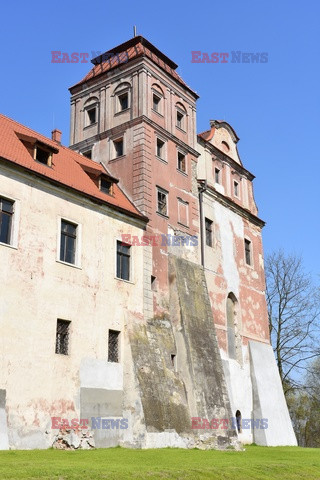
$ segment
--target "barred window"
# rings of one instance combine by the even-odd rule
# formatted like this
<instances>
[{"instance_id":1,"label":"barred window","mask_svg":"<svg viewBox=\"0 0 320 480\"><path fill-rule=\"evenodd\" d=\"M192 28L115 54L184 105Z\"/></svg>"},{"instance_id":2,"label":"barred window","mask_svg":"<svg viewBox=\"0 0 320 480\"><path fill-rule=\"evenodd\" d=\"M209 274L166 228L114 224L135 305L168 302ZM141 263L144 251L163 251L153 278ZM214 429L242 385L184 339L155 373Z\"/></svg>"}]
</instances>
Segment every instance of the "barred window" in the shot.
<instances>
[{"instance_id":1,"label":"barred window","mask_svg":"<svg viewBox=\"0 0 320 480\"><path fill-rule=\"evenodd\" d=\"M58 354L68 355L69 333L69 328L71 321L61 320L57 319L56 341L56 346L55 353Z\"/></svg>"},{"instance_id":2,"label":"barred window","mask_svg":"<svg viewBox=\"0 0 320 480\"><path fill-rule=\"evenodd\" d=\"M131 246L129 245L124 244L120 241L117 241L117 277L121 279L129 281L130 277L130 262Z\"/></svg>"},{"instance_id":3,"label":"barred window","mask_svg":"<svg viewBox=\"0 0 320 480\"><path fill-rule=\"evenodd\" d=\"M108 339L108 362L113 362L118 363L119 361L119 343L120 333L119 331L109 330Z\"/></svg>"},{"instance_id":4,"label":"barred window","mask_svg":"<svg viewBox=\"0 0 320 480\"><path fill-rule=\"evenodd\" d=\"M11 240L12 220L14 208L14 202L0 197L0 243L10 244Z\"/></svg>"},{"instance_id":5,"label":"barred window","mask_svg":"<svg viewBox=\"0 0 320 480\"><path fill-rule=\"evenodd\" d=\"M77 227L76 225L63 220L61 222L61 231L60 254L60 260L71 264L75 264L76 243L77 231Z\"/></svg>"}]
</instances>

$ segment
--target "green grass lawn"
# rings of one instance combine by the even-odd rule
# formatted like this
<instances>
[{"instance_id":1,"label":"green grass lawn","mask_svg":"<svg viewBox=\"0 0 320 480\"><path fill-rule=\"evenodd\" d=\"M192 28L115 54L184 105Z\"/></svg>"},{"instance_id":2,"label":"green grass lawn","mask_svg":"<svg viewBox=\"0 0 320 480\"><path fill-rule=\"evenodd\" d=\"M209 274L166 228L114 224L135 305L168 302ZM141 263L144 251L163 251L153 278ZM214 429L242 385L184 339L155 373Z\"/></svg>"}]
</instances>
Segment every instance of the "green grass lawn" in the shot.
<instances>
[{"instance_id":1,"label":"green grass lawn","mask_svg":"<svg viewBox=\"0 0 320 480\"><path fill-rule=\"evenodd\" d=\"M320 449L306 449L290 447L267 447L248 446L243 452L229 451L212 451L169 449L134 450L121 448L101 449L86 451L63 451L51 450L15 451L0 451L0 480L27 479L55 480L146 479L194 479L245 480L257 479L268 480L291 480L295 479L304 480L320 480Z\"/></svg>"}]
</instances>

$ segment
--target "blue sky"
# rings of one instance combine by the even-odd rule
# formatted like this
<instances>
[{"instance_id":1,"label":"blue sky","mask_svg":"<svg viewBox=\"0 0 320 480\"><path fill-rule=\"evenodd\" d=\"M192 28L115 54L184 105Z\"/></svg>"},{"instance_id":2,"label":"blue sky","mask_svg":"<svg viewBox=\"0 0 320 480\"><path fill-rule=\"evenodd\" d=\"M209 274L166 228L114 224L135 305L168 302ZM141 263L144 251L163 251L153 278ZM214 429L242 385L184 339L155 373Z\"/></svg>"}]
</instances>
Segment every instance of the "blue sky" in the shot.
<instances>
[{"instance_id":1,"label":"blue sky","mask_svg":"<svg viewBox=\"0 0 320 480\"><path fill-rule=\"evenodd\" d=\"M92 64L51 64L51 51L86 52L108 50L132 37L133 25L137 25L137 33L144 36L179 65L178 71L189 85L200 94L197 112L199 132L208 129L210 119L224 119L232 125L240 138L239 153L246 168L256 175L255 194L260 216L268 223L263 232L265 253L281 247L286 251L301 253L307 270L313 273L316 281L320 272L318 207L320 186L318 170L319 164L318 138L320 130L319 110L320 84L319 73L320 51L319 30L320 4L317 0L300 2L279 1L233 0L226 2L207 1L196 3L162 1L158 3L143 1L102 2L97 0L72 2L58 0L54 2L22 1L2 3L2 25L0 33L2 68L0 79L1 91L1 112L50 137L53 126L63 130L63 143L68 145L69 131L69 87L85 75ZM268 64L206 63L191 63L191 52L195 50L206 52L268 52Z\"/></svg>"}]
</instances>

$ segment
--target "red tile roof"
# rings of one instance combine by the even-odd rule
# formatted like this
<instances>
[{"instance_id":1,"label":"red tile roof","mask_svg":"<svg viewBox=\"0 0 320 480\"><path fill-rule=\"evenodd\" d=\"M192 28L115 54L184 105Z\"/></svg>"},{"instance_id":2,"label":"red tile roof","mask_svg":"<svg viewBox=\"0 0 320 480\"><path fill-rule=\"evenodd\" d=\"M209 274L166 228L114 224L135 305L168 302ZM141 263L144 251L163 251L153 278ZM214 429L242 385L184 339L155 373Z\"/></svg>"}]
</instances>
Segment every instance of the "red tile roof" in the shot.
<instances>
[{"instance_id":1,"label":"red tile roof","mask_svg":"<svg viewBox=\"0 0 320 480\"><path fill-rule=\"evenodd\" d=\"M122 44L108 51L92 60L95 65L89 73L79 82L71 87L70 88L71 93L75 93L78 87L84 83L89 82L109 71L136 58L145 56L149 58L163 70L192 93L196 98L200 98L184 81L176 71L177 65L153 45L142 36L137 36Z\"/></svg>"},{"instance_id":2,"label":"red tile roof","mask_svg":"<svg viewBox=\"0 0 320 480\"><path fill-rule=\"evenodd\" d=\"M9 162L20 166L50 181L53 181L77 191L79 193L97 200L121 210L129 215L142 218L141 219L148 220L137 209L125 195L116 183L114 183L113 196L103 193L93 181L88 174L90 172L105 174L113 178L102 164L93 161L59 144L5 116L0 114L0 157ZM27 141L32 143L39 142L45 145L54 151L52 159L52 166L50 167L36 161L27 148L24 141Z\"/></svg>"}]
</instances>

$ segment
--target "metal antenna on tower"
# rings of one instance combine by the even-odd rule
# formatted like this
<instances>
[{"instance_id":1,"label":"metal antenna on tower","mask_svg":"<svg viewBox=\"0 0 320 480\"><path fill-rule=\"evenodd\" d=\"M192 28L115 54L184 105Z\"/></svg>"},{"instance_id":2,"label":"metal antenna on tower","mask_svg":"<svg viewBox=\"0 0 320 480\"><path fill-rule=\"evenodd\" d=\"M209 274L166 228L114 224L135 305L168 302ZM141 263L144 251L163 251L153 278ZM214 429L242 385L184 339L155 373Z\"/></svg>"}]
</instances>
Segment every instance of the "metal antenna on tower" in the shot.
<instances>
[{"instance_id":1,"label":"metal antenna on tower","mask_svg":"<svg viewBox=\"0 0 320 480\"><path fill-rule=\"evenodd\" d=\"M133 27L134 37L136 37L136 26L134 25Z\"/></svg>"}]
</instances>

